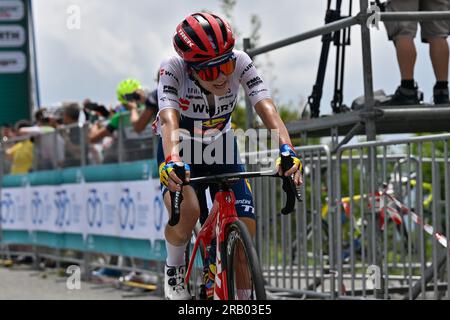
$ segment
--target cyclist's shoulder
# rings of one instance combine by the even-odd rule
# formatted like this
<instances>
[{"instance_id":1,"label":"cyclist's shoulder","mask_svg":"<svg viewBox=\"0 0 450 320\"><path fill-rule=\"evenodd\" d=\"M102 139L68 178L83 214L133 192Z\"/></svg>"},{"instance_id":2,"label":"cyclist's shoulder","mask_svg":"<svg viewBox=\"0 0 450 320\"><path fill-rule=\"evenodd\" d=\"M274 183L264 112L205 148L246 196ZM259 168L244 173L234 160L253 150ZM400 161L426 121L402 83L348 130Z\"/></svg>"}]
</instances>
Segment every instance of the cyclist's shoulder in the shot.
<instances>
[{"instance_id":1,"label":"cyclist's shoulder","mask_svg":"<svg viewBox=\"0 0 450 320\"><path fill-rule=\"evenodd\" d=\"M186 64L180 57L172 55L165 58L161 61L160 68L161 73L166 70L172 70L178 72L180 72L186 69ZM164 74L160 74L161 76Z\"/></svg>"},{"instance_id":2,"label":"cyclist's shoulder","mask_svg":"<svg viewBox=\"0 0 450 320\"><path fill-rule=\"evenodd\" d=\"M253 61L247 53L243 51L239 50L233 50L234 53L236 57L236 70L239 74L241 76L247 71L252 68L254 68L254 64Z\"/></svg>"}]
</instances>

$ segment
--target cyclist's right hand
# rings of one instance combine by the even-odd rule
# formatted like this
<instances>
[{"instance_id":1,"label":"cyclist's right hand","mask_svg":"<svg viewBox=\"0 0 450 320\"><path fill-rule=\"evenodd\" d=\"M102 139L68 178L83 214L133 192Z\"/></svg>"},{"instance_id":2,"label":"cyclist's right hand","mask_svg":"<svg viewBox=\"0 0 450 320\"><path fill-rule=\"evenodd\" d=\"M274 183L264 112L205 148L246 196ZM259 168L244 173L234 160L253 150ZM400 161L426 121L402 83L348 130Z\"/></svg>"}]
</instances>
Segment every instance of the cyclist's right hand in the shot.
<instances>
[{"instance_id":1,"label":"cyclist's right hand","mask_svg":"<svg viewBox=\"0 0 450 320\"><path fill-rule=\"evenodd\" d=\"M184 183L189 183L190 175L190 166L182 161L181 159L178 160L172 159L167 162L162 163L160 167L160 180L162 184L166 187L172 192L181 191L181 185ZM186 178L183 182L175 173L174 167L177 165L184 166L186 174Z\"/></svg>"}]
</instances>

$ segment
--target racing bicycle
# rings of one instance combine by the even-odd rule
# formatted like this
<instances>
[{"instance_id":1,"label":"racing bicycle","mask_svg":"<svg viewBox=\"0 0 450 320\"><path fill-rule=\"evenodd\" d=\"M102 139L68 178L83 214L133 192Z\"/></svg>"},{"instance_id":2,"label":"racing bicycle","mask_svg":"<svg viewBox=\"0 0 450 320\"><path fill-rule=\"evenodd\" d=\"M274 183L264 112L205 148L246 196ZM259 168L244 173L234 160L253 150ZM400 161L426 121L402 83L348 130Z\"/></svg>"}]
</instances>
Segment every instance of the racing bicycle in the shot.
<instances>
[{"instance_id":1,"label":"racing bicycle","mask_svg":"<svg viewBox=\"0 0 450 320\"><path fill-rule=\"evenodd\" d=\"M220 190L215 195L213 208L198 232L191 254L185 254L188 260L188 267L185 279L186 284L192 295L192 291L189 284L191 274L197 259L197 252L199 248L203 263L209 254L209 249L215 240L215 262L214 299L223 300L266 300L264 281L258 257L249 232L245 224L238 219L235 207L235 195L230 186L240 179L245 179L271 176L283 179L283 189L287 196L286 205L280 212L285 215L293 213L296 200L302 201L302 197L294 183L292 177L281 177L272 171L263 172L244 172L216 175L204 177L191 178L189 182L194 182L200 185L217 184ZM171 204L172 214L169 222L169 226L175 226L180 220L180 206L183 199L181 190L177 192L171 192ZM288 155L282 155L281 165L284 172L291 168L293 164L292 158ZM177 176L184 182L185 176L184 166L177 165L174 170ZM195 299L204 299L205 295L199 294ZM200 294L203 290L197 290Z\"/></svg>"}]
</instances>

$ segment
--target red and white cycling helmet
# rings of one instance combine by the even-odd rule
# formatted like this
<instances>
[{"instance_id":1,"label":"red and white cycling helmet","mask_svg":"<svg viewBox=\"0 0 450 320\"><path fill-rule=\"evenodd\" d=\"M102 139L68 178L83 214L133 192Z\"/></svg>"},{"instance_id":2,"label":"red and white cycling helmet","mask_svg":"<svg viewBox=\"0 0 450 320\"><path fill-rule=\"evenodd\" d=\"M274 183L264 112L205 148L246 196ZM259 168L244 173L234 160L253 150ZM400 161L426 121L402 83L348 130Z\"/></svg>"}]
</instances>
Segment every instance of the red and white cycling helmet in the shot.
<instances>
[{"instance_id":1,"label":"red and white cycling helmet","mask_svg":"<svg viewBox=\"0 0 450 320\"><path fill-rule=\"evenodd\" d=\"M173 40L174 48L183 60L190 64L194 64L210 60L223 55L229 52L234 48L235 40L232 29L226 20L214 14L204 13L194 13L186 18L183 22L178 25Z\"/></svg>"}]
</instances>

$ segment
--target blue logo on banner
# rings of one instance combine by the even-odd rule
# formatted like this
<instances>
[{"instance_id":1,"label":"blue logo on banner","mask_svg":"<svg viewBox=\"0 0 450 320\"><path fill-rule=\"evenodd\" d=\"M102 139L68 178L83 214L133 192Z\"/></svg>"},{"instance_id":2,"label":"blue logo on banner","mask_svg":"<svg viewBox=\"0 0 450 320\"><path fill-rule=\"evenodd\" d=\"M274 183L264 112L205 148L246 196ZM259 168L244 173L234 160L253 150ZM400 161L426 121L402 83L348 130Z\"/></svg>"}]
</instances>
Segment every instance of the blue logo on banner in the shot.
<instances>
[{"instance_id":1,"label":"blue logo on banner","mask_svg":"<svg viewBox=\"0 0 450 320\"><path fill-rule=\"evenodd\" d=\"M153 211L155 216L154 223L156 230L159 231L161 230L163 221L163 213L164 215L163 209L163 205L161 197L159 195L155 197L153 205Z\"/></svg>"},{"instance_id":2,"label":"blue logo on banner","mask_svg":"<svg viewBox=\"0 0 450 320\"><path fill-rule=\"evenodd\" d=\"M43 222L43 202L38 191L34 191L33 194L31 201L31 213L32 223L35 224L42 224Z\"/></svg>"},{"instance_id":3,"label":"blue logo on banner","mask_svg":"<svg viewBox=\"0 0 450 320\"><path fill-rule=\"evenodd\" d=\"M136 219L136 213L134 201L130 194L130 189L125 188L122 190L123 194L120 200L119 207L119 221L122 229L124 230L129 226L132 231L135 227Z\"/></svg>"},{"instance_id":4,"label":"blue logo on banner","mask_svg":"<svg viewBox=\"0 0 450 320\"><path fill-rule=\"evenodd\" d=\"M103 210L101 200L96 189L93 189L89 190L89 195L87 201L87 209L86 207L88 223L90 227L93 227L96 223L97 227L101 227L102 223L103 215Z\"/></svg>"},{"instance_id":5,"label":"blue logo on banner","mask_svg":"<svg viewBox=\"0 0 450 320\"><path fill-rule=\"evenodd\" d=\"M57 217L55 223L56 226L63 227L65 223L68 227L70 225L71 219L71 215L70 200L67 194L66 190L62 190L54 192L56 197L54 202L57 209Z\"/></svg>"},{"instance_id":6,"label":"blue logo on banner","mask_svg":"<svg viewBox=\"0 0 450 320\"><path fill-rule=\"evenodd\" d=\"M4 198L0 203L0 219L2 223L14 223L15 219L15 207L14 202L10 193L5 193L4 196L3 194Z\"/></svg>"}]
</instances>

